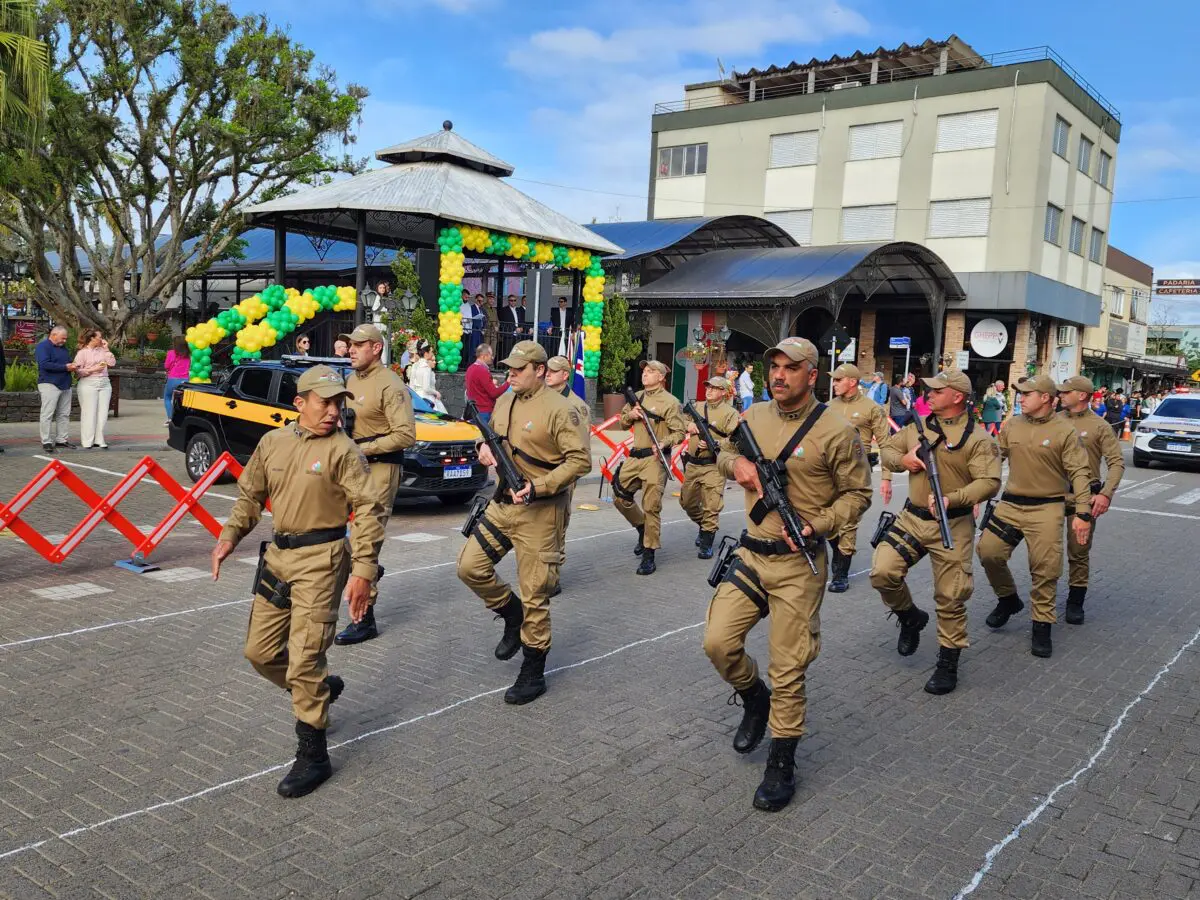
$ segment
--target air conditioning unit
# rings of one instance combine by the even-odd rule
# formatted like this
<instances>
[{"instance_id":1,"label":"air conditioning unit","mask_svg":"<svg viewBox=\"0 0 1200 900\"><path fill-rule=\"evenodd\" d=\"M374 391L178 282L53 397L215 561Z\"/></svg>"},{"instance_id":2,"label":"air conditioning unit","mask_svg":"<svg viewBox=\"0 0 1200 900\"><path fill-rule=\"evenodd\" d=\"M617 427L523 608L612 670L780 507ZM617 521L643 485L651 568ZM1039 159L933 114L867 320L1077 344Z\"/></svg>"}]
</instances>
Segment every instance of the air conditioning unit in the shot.
<instances>
[{"instance_id":1,"label":"air conditioning unit","mask_svg":"<svg viewBox=\"0 0 1200 900\"><path fill-rule=\"evenodd\" d=\"M1057 328L1056 342L1058 346L1067 346L1074 345L1076 341L1076 326L1072 325L1059 325Z\"/></svg>"},{"instance_id":2,"label":"air conditioning unit","mask_svg":"<svg viewBox=\"0 0 1200 900\"><path fill-rule=\"evenodd\" d=\"M846 81L848 82L839 83L832 86L832 90L839 90L849 88L858 87L863 84L859 81Z\"/></svg>"}]
</instances>

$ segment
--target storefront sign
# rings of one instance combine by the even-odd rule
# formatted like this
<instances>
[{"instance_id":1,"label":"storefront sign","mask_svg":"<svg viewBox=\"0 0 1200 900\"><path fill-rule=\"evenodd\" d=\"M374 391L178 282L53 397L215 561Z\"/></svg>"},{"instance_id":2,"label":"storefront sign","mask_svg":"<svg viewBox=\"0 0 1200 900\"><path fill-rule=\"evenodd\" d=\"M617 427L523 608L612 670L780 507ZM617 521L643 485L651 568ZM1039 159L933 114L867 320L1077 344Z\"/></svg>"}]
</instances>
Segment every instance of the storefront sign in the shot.
<instances>
[{"instance_id":1,"label":"storefront sign","mask_svg":"<svg viewBox=\"0 0 1200 900\"><path fill-rule=\"evenodd\" d=\"M993 318L988 318L980 321L973 327L970 337L971 349L979 356L989 358L994 357L1001 353L1007 346L1009 337L1006 326L998 320Z\"/></svg>"},{"instance_id":2,"label":"storefront sign","mask_svg":"<svg viewBox=\"0 0 1200 900\"><path fill-rule=\"evenodd\" d=\"M970 353L969 351L964 350L955 352L955 367L962 371L967 371L969 365Z\"/></svg>"}]
</instances>

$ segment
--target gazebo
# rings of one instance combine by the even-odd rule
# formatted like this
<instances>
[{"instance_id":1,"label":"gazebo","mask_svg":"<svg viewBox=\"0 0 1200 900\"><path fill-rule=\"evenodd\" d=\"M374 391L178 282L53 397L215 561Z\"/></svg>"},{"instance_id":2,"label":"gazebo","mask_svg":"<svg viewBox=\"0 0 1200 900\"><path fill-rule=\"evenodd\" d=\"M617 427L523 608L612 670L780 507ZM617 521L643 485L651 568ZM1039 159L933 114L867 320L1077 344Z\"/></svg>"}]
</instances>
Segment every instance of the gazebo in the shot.
<instances>
[{"instance_id":1,"label":"gazebo","mask_svg":"<svg viewBox=\"0 0 1200 900\"><path fill-rule=\"evenodd\" d=\"M272 228L275 235L275 280L282 284L286 267L286 234L299 233L320 239L353 241L357 248L356 285L359 296L366 290L367 246L440 251L437 286L422 277L422 291L431 310L437 308L439 327L439 369L454 371L462 354L461 288L465 256L497 261L502 275L506 262L571 270L583 296L584 368L589 378L598 374L603 314L604 256L621 253L621 248L520 191L504 180L515 168L455 133L447 120L440 131L378 151L374 156L388 165L244 209L249 224ZM364 319L363 303L355 311L357 321Z\"/></svg>"}]
</instances>

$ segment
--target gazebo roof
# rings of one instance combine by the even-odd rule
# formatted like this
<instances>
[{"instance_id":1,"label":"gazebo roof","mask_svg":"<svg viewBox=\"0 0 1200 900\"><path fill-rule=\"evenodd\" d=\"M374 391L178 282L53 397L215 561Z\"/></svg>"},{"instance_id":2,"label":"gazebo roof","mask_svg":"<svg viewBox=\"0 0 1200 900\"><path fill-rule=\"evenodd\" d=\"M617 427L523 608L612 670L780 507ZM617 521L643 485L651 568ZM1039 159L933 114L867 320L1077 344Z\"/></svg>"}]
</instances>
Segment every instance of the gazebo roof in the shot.
<instances>
[{"instance_id":1,"label":"gazebo roof","mask_svg":"<svg viewBox=\"0 0 1200 900\"><path fill-rule=\"evenodd\" d=\"M508 184L499 176L512 174L512 167L443 127L444 131L379 151L377 156L391 165L243 209L249 224L281 224L288 230L355 241L358 213L365 212L368 244L433 246L438 223L462 223L590 250L604 255L619 254L621 248Z\"/></svg>"}]
</instances>

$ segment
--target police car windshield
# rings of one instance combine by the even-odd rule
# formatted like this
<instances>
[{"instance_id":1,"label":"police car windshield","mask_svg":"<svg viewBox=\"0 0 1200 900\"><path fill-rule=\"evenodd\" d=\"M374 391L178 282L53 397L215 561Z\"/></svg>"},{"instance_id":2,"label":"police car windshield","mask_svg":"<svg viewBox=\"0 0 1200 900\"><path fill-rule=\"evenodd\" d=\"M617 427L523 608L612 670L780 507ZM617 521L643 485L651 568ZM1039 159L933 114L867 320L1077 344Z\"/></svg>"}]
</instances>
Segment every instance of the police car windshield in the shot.
<instances>
[{"instance_id":1,"label":"police car windshield","mask_svg":"<svg viewBox=\"0 0 1200 900\"><path fill-rule=\"evenodd\" d=\"M1164 400L1154 411L1154 415L1160 417L1191 419L1200 419L1200 398L1188 398L1172 397Z\"/></svg>"}]
</instances>

